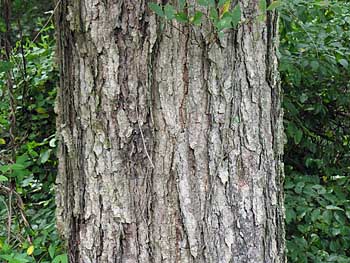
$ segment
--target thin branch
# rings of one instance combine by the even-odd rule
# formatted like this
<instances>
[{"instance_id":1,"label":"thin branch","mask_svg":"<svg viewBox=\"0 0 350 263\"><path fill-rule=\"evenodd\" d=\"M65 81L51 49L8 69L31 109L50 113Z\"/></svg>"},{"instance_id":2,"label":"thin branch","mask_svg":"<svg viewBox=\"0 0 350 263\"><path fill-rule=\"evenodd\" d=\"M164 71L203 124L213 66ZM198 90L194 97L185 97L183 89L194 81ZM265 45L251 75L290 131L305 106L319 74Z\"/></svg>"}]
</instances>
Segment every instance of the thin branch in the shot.
<instances>
[{"instance_id":1,"label":"thin branch","mask_svg":"<svg viewBox=\"0 0 350 263\"><path fill-rule=\"evenodd\" d=\"M16 152L15 148L15 138L16 118L15 111L16 113L15 99L13 93L13 88L12 75L11 71L7 71L7 86L10 99L10 128L9 130L11 143L9 144L11 145L12 159L15 160L15 156ZM9 0L5 0L4 3L4 18L6 26L5 39L4 38L5 44L5 54L6 60L10 62L12 48L11 47L11 36L10 38L11 30L11 22L10 24L11 16L11 1Z\"/></svg>"},{"instance_id":2,"label":"thin branch","mask_svg":"<svg viewBox=\"0 0 350 263\"><path fill-rule=\"evenodd\" d=\"M8 210L8 221L7 232L8 230L7 242L9 245L11 236L12 217L12 192L11 188L9 193Z\"/></svg>"},{"instance_id":3,"label":"thin branch","mask_svg":"<svg viewBox=\"0 0 350 263\"><path fill-rule=\"evenodd\" d=\"M10 188L0 184L0 191L6 192L12 199L12 195L14 195L16 197L17 201L17 206L19 210L25 226L32 229L32 228L26 217L24 210L24 204L22 199L19 193L18 193L14 190ZM11 207L9 205L8 210L10 215L10 211ZM11 213L12 215L12 210ZM12 203L12 200L11 201Z\"/></svg>"},{"instance_id":4,"label":"thin branch","mask_svg":"<svg viewBox=\"0 0 350 263\"><path fill-rule=\"evenodd\" d=\"M143 133L142 128L140 124L138 111L136 108L137 114L137 121L140 132L142 139L143 144L145 151L145 152L150 163L153 169L154 167L155 169L154 163L153 165L152 159L149 154L146 146L145 139Z\"/></svg>"},{"instance_id":5,"label":"thin branch","mask_svg":"<svg viewBox=\"0 0 350 263\"><path fill-rule=\"evenodd\" d=\"M32 41L34 43L41 34L43 29L46 28L47 25L49 24L61 2L61 0L58 0L55 7L54 8L54 9L50 16L46 22L43 26L39 31Z\"/></svg>"},{"instance_id":6,"label":"thin branch","mask_svg":"<svg viewBox=\"0 0 350 263\"><path fill-rule=\"evenodd\" d=\"M27 68L27 63L24 50L23 37L23 30L21 24L20 19L18 19L18 24L20 35L20 51L22 59L22 62L23 68L20 66L22 77L24 82L24 86L22 90L22 112L24 112L25 106L24 108L25 99L27 92L28 87Z\"/></svg>"},{"instance_id":7,"label":"thin branch","mask_svg":"<svg viewBox=\"0 0 350 263\"><path fill-rule=\"evenodd\" d=\"M298 16L294 14L291 10L287 10L288 13L293 17L294 17L295 20L293 21L296 22L302 29L307 35L313 45L315 49L317 58L319 58L319 51L317 46L314 40L310 34L306 29L303 23L299 18Z\"/></svg>"}]
</instances>

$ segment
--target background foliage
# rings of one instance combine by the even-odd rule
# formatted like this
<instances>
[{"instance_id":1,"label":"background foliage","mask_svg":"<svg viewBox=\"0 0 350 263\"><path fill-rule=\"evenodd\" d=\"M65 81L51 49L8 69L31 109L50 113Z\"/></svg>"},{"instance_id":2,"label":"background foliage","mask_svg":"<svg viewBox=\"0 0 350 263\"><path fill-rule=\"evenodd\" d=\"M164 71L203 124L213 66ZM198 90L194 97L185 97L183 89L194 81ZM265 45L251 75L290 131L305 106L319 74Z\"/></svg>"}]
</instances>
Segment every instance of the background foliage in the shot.
<instances>
[{"instance_id":1,"label":"background foliage","mask_svg":"<svg viewBox=\"0 0 350 263\"><path fill-rule=\"evenodd\" d=\"M45 25L49 18L51 12L45 13L53 8L47 1L21 1L12 1L11 31L7 40L5 35L6 27L5 15L0 18L0 32L3 46L5 41L10 41L12 49L9 59L2 45L0 67L0 212L0 242L0 262L18 263L27 262L67 262L67 258L55 228L55 210L53 189L56 171L57 161L55 155L55 123L54 102L58 77L54 62L54 56L55 42L53 36L54 30L51 23ZM12 88L9 88L8 78L12 80ZM4 10L2 5L0 10Z\"/></svg>"},{"instance_id":2,"label":"background foliage","mask_svg":"<svg viewBox=\"0 0 350 263\"><path fill-rule=\"evenodd\" d=\"M350 262L350 192L349 177L350 161L349 157L350 123L349 71L350 51L350 5L347 1L294 0L275 3L281 14L280 29L280 69L284 93L285 127L286 136L285 161L286 180L285 184L288 262ZM52 24L45 25L54 7L49 2L38 0L12 0L11 37L12 54L8 60L2 46L0 66L0 220L7 223L0 225L0 260L11 263L32 262L67 262L64 247L55 230L53 185L55 178L57 161L55 156L54 103L58 78L53 56L55 47ZM219 31L230 30L238 25L238 8L231 10L227 9L227 1L220 1L220 10L213 12L209 18ZM192 15L178 13L169 4L166 10L154 5L149 8L166 19L174 19L198 27L204 17L195 11ZM6 32L5 21L1 16L0 21L1 40ZM13 91L8 88L9 75L13 83ZM211 0L199 0L203 4L214 4Z\"/></svg>"},{"instance_id":3,"label":"background foliage","mask_svg":"<svg viewBox=\"0 0 350 263\"><path fill-rule=\"evenodd\" d=\"M350 194L349 177L350 161L349 157L350 149L349 139L350 123L349 69L350 53L350 3L343 1L294 0L286 3L281 11L281 25L280 68L284 93L285 123L285 130L288 140L285 146L285 163L286 181L285 185L286 201L285 199L289 262L350 262Z\"/></svg>"}]
</instances>

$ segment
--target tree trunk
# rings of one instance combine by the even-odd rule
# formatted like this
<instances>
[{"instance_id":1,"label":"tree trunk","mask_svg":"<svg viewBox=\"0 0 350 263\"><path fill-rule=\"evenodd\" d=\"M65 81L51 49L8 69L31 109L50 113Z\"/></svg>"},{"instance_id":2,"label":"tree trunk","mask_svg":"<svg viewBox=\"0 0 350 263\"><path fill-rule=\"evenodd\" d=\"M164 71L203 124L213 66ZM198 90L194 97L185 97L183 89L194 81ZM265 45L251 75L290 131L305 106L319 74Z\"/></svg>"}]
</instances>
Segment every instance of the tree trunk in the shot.
<instances>
[{"instance_id":1,"label":"tree trunk","mask_svg":"<svg viewBox=\"0 0 350 263\"><path fill-rule=\"evenodd\" d=\"M96 263L115 262L155 262L254 263L285 262L284 235L282 140L282 111L280 106L281 92L278 81L276 52L277 34L277 15L269 11L266 21L257 21L258 0L240 0L244 23L236 30L232 30L219 40L213 37L213 30L208 23L198 28L175 23L160 25L161 20L149 11L145 0L86 0L74 1L62 0L56 18L58 37L58 50L61 79L56 108L58 113L57 126L60 140L59 153L59 172L57 180L57 226L68 241L70 262Z\"/></svg>"}]
</instances>

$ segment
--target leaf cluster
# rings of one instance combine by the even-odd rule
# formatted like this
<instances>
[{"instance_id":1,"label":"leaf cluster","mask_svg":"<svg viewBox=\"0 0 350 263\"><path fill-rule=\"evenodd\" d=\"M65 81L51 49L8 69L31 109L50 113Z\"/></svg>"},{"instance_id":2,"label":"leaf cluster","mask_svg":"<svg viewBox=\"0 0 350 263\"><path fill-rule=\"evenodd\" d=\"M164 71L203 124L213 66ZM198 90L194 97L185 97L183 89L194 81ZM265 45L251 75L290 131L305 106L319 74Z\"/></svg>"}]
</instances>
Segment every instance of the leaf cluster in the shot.
<instances>
[{"instance_id":1,"label":"leaf cluster","mask_svg":"<svg viewBox=\"0 0 350 263\"><path fill-rule=\"evenodd\" d=\"M217 1L213 0L197 0L195 5L190 5L184 0L179 0L173 5L169 3L164 5L158 4L153 2L149 3L149 8L160 17L168 20L193 26L200 26L201 24L206 22L211 24L219 36L222 36L225 30L237 28L243 21L242 18L242 13L240 3L233 4L231 0L221 0ZM259 0L259 8L260 14L256 17L260 20L265 20L266 14L267 11L271 11L282 6L282 1L273 1L267 8L266 0Z\"/></svg>"},{"instance_id":2,"label":"leaf cluster","mask_svg":"<svg viewBox=\"0 0 350 263\"><path fill-rule=\"evenodd\" d=\"M35 43L32 42L33 36L30 32L22 31L28 36L18 39L13 45L10 58L6 60L6 55L1 52L0 71L0 208L0 221L9 223L0 225L0 262L17 263L30 262L40 262L67 263L67 257L64 247L56 231L55 222L54 185L57 169L54 104L58 76L54 61L55 42L53 38L53 28L51 24L43 28L40 22L37 28L41 28L41 34ZM12 86L12 92L8 86L8 78L11 78Z\"/></svg>"},{"instance_id":3,"label":"leaf cluster","mask_svg":"<svg viewBox=\"0 0 350 263\"><path fill-rule=\"evenodd\" d=\"M288 255L290 262L350 262L350 254L348 237L350 190L349 183L350 161L349 157L350 103L349 83L350 77L348 65L350 57L350 35L349 30L350 4L346 1L317 1L294 0L285 3L281 11L280 69L284 91L285 131L288 140L285 146L286 191Z\"/></svg>"}]
</instances>

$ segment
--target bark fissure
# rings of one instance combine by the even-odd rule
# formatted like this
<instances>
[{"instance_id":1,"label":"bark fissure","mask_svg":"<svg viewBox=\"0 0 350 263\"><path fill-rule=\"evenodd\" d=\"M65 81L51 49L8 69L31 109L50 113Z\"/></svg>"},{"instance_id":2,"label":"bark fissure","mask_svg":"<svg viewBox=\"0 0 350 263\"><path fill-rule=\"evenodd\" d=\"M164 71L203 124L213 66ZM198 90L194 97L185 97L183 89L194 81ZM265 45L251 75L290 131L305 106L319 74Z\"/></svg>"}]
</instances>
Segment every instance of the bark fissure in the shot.
<instances>
[{"instance_id":1,"label":"bark fissure","mask_svg":"<svg viewBox=\"0 0 350 263\"><path fill-rule=\"evenodd\" d=\"M147 1L83 0L72 3L67 0L61 0L61 6L56 18L61 79L57 100L57 126L60 139L59 154L60 163L57 181L57 220L60 231L68 241L70 262L94 263L99 262L147 263L152 262L253 262L284 263L283 211L282 118L280 103L281 93L278 80L276 50L277 36L276 13L268 12L266 23L249 21L258 14L256 1L238 1L248 22L237 29L227 32L223 38L213 42L205 39L212 27L204 23L201 27L191 28L173 21L161 27L159 19L147 9Z\"/></svg>"}]
</instances>

